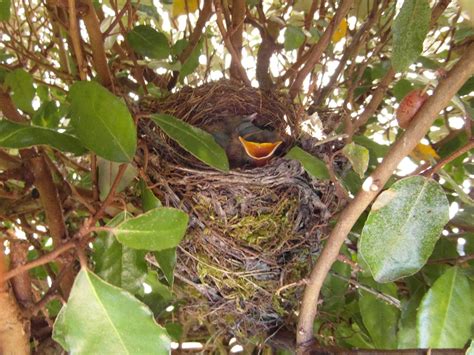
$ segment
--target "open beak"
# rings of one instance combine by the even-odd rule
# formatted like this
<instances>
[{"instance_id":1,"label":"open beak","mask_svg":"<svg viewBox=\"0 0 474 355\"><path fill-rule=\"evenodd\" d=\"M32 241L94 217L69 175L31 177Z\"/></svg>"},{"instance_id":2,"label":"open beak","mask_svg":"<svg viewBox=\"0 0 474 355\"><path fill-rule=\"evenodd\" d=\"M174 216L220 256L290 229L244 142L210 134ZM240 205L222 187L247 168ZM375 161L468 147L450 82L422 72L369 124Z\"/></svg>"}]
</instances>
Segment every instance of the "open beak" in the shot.
<instances>
[{"instance_id":1,"label":"open beak","mask_svg":"<svg viewBox=\"0 0 474 355\"><path fill-rule=\"evenodd\" d=\"M248 155L253 159L254 159L257 165L262 165L266 163L273 155L282 142L283 141L278 141L274 143L260 143L248 141L243 138L239 135L239 139L245 150Z\"/></svg>"}]
</instances>

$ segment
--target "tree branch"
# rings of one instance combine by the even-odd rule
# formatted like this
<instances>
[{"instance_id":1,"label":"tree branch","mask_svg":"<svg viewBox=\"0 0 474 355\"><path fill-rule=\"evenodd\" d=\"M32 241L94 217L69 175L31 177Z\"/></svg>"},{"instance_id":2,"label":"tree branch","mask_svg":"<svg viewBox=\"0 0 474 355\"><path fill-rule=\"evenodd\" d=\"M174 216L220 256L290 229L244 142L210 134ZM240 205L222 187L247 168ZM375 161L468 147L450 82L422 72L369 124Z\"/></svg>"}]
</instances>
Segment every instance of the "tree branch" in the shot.
<instances>
[{"instance_id":1,"label":"tree branch","mask_svg":"<svg viewBox=\"0 0 474 355\"><path fill-rule=\"evenodd\" d=\"M341 4L337 10L335 15L328 26L318 42L310 49L308 58L305 64L298 72L294 81L290 87L289 94L291 98L295 98L299 91L300 91L304 81L308 74L314 69L315 65L319 62L322 55L331 41L331 38L338 25L347 14L351 7L353 0L343 0Z\"/></svg>"},{"instance_id":2,"label":"tree branch","mask_svg":"<svg viewBox=\"0 0 474 355\"><path fill-rule=\"evenodd\" d=\"M341 246L354 224L363 212L375 198L382 189L402 159L410 153L427 132L440 111L448 105L451 99L466 81L474 72L474 44L472 44L444 79L439 84L433 95L427 100L414 117L413 122L401 137L396 141L383 161L365 181L363 187L356 196L340 215L338 222L329 237L327 243L311 273L309 282L306 288L300 312L297 335L297 342L300 353L311 344L313 336L313 322L317 312L317 304L321 287L332 265L337 258Z\"/></svg>"},{"instance_id":3,"label":"tree branch","mask_svg":"<svg viewBox=\"0 0 474 355\"><path fill-rule=\"evenodd\" d=\"M221 2L219 0L215 0L216 13L217 19L217 24L220 31L226 47L230 53L232 57L232 61L236 64L238 69L240 78L246 85L251 86L250 80L249 80L244 68L241 63L239 55L233 45L229 38L227 33L224 27Z\"/></svg>"},{"instance_id":4,"label":"tree branch","mask_svg":"<svg viewBox=\"0 0 474 355\"><path fill-rule=\"evenodd\" d=\"M3 243L0 247L0 352L3 354L29 354L30 352L29 340L30 336L26 322L21 315L21 311L6 282L5 276L7 273L7 267L4 252Z\"/></svg>"},{"instance_id":5,"label":"tree branch","mask_svg":"<svg viewBox=\"0 0 474 355\"><path fill-rule=\"evenodd\" d=\"M237 57L232 56L230 71L231 78L238 79L240 78L239 64L241 63L242 52L243 42L243 36L244 20L246 12L246 0L232 0L232 22L230 38L232 45L236 52Z\"/></svg>"},{"instance_id":6,"label":"tree branch","mask_svg":"<svg viewBox=\"0 0 474 355\"><path fill-rule=\"evenodd\" d=\"M65 223L61 201L50 170L44 157L42 156L30 158L31 169L34 176L35 182L34 182L39 192L42 205L43 206L48 226L53 241L53 245L56 249L63 244L68 235ZM75 276L72 272L68 275L65 275L61 287L64 294L67 297L72 286ZM65 265L60 265L61 269Z\"/></svg>"},{"instance_id":7,"label":"tree branch","mask_svg":"<svg viewBox=\"0 0 474 355\"><path fill-rule=\"evenodd\" d=\"M90 39L92 50L92 54L94 61L94 67L102 84L107 87L111 87L113 84L112 76L108 64L104 46L103 36L100 30L100 23L91 0L87 0L86 2L88 6L87 10L83 17L84 22Z\"/></svg>"}]
</instances>

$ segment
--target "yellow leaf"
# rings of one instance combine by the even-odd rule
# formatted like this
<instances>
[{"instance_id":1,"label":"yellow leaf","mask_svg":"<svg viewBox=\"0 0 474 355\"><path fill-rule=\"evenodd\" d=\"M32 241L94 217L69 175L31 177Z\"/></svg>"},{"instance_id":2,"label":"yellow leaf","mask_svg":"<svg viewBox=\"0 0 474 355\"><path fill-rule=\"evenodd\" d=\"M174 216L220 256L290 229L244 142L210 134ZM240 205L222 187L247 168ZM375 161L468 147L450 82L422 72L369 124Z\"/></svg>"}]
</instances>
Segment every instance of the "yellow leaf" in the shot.
<instances>
[{"instance_id":1,"label":"yellow leaf","mask_svg":"<svg viewBox=\"0 0 474 355\"><path fill-rule=\"evenodd\" d=\"M419 143L415 148L410 154L410 157L418 161L423 160L427 162L431 161L433 159L437 159L441 158L439 156L433 148L429 145Z\"/></svg>"},{"instance_id":2,"label":"yellow leaf","mask_svg":"<svg viewBox=\"0 0 474 355\"><path fill-rule=\"evenodd\" d=\"M342 38L344 38L347 32L347 27L348 27L346 19L344 18L336 29L332 36L332 42L335 43L339 42Z\"/></svg>"},{"instance_id":3,"label":"yellow leaf","mask_svg":"<svg viewBox=\"0 0 474 355\"><path fill-rule=\"evenodd\" d=\"M172 11L172 13L173 17L177 17L177 16L193 12L197 10L199 4L199 0L173 0Z\"/></svg>"}]
</instances>

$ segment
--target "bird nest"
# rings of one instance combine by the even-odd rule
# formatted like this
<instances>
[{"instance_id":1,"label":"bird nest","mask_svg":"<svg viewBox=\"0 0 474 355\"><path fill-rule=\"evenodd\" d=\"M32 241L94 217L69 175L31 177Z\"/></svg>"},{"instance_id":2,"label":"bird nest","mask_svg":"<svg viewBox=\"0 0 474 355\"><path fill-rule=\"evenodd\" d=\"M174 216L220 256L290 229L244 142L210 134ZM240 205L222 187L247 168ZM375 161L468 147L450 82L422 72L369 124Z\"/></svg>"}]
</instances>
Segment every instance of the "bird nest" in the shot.
<instances>
[{"instance_id":1,"label":"bird nest","mask_svg":"<svg viewBox=\"0 0 474 355\"><path fill-rule=\"evenodd\" d=\"M338 207L339 202L331 182L311 179L297 161L276 157L266 166L247 170L236 169L224 174L204 165L167 138L153 122L143 120L140 125L142 148L137 162L145 169L149 185L164 204L185 210L191 217L186 237L178 248L174 290L180 301L179 311L186 324L187 339L201 340L209 334L245 338L262 335L283 324L294 326L295 312L302 295L301 281L310 270L312 259L319 251L321 237L326 233L328 221ZM285 137L286 149L296 142L303 111L282 94L267 93L229 81L220 81L195 88L186 87L162 100L148 100L140 106L142 112L164 113L173 115L196 126L231 115L245 116L256 113L261 124L269 123ZM323 159L335 149L331 143L314 147L311 141L304 141L305 148ZM292 134L286 134L289 127Z\"/></svg>"}]
</instances>

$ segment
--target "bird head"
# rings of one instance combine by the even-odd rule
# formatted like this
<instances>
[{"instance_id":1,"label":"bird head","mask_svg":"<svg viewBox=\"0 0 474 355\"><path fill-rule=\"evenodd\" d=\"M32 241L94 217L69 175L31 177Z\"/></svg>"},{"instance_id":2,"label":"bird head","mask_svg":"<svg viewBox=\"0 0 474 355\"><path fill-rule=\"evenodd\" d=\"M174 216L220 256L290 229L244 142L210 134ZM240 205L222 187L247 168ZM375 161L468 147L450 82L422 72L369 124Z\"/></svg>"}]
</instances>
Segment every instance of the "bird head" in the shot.
<instances>
[{"instance_id":1,"label":"bird head","mask_svg":"<svg viewBox=\"0 0 474 355\"><path fill-rule=\"evenodd\" d=\"M274 142L256 142L248 140L239 135L239 140L243 147L247 155L251 158L251 162L256 166L261 166L265 165L268 161L274 154L278 147L282 144L281 140Z\"/></svg>"}]
</instances>

